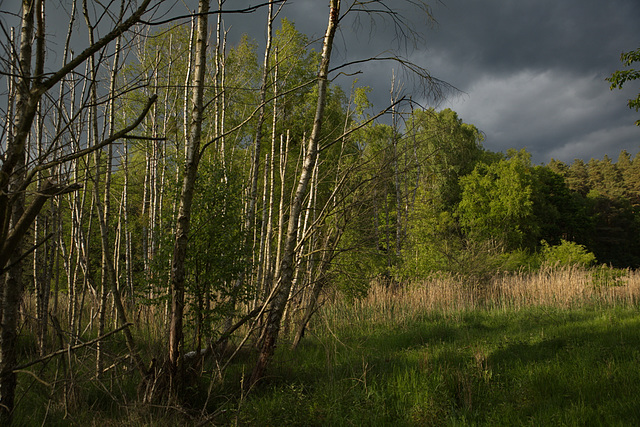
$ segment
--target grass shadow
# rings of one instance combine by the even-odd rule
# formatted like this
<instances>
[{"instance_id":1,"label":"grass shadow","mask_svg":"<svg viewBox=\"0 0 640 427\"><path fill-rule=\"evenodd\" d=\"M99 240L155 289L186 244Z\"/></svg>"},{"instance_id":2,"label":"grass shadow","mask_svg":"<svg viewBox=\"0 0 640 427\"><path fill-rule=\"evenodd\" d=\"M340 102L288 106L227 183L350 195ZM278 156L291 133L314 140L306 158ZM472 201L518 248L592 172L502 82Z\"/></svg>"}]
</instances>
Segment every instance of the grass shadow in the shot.
<instances>
[{"instance_id":1,"label":"grass shadow","mask_svg":"<svg viewBox=\"0 0 640 427\"><path fill-rule=\"evenodd\" d=\"M502 425L541 424L634 424L640 421L640 414L635 403L640 395L640 316L636 309L578 310L555 310L531 308L518 311L476 311L447 315L433 313L414 322L400 325L355 325L336 337L324 336L306 342L295 354L281 348L270 380L254 398L244 413L246 422L255 424L267 419L293 425L350 424L381 425L391 423L402 425L498 424Z\"/></svg>"}]
</instances>

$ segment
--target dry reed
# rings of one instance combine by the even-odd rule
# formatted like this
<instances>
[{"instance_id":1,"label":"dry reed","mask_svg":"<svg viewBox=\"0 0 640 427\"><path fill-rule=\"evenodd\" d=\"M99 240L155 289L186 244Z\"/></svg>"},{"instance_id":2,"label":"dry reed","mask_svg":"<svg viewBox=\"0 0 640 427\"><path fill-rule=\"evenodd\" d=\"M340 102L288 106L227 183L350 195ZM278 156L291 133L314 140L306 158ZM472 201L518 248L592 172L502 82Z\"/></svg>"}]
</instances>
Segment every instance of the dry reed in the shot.
<instances>
[{"instance_id":1,"label":"dry reed","mask_svg":"<svg viewBox=\"0 0 640 427\"><path fill-rule=\"evenodd\" d=\"M370 320L392 320L397 323L409 319L414 315L431 311L452 312L480 308L512 308L516 309L534 306L543 306L563 308L576 307L584 305L619 305L623 306L636 305L640 299L640 272L632 270L614 270L606 267L588 268L577 266L560 267L556 266L544 266L538 270L531 272L522 271L496 274L486 282L470 281L461 276L450 274L434 274L430 279L396 286L389 286L381 282L373 282L366 297L349 303L338 297L324 309L329 311L336 310L353 317L365 316Z\"/></svg>"}]
</instances>

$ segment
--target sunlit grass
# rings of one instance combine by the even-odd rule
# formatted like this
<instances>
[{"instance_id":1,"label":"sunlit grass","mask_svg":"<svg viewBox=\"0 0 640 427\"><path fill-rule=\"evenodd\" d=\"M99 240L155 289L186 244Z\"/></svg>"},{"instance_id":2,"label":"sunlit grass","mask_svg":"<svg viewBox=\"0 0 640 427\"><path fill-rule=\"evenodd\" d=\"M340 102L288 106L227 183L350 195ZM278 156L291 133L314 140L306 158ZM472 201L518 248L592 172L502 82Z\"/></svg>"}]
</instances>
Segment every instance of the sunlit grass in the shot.
<instances>
[{"instance_id":1,"label":"sunlit grass","mask_svg":"<svg viewBox=\"0 0 640 427\"><path fill-rule=\"evenodd\" d=\"M640 411L635 403L640 396L640 316L637 309L638 275L628 271L623 278L612 283L595 282L592 271L576 268L566 268L558 271L550 269L528 276L524 273L500 277L482 288L466 288L450 276L398 289L374 287L364 300L350 301L337 297L326 304L315 319L309 336L294 354L282 346L270 375L249 397L236 415L241 424L264 425L633 425L640 422Z\"/></svg>"},{"instance_id":2,"label":"sunlit grass","mask_svg":"<svg viewBox=\"0 0 640 427\"><path fill-rule=\"evenodd\" d=\"M125 425L417 425L637 425L640 421L640 369L640 315L637 304L640 293L640 277L636 272L570 267L559 269L547 267L535 272L498 275L488 283L476 283L451 275L436 275L430 280L389 288L375 283L363 299L349 299L336 292L327 295L297 350L289 350L288 336L283 337L266 377L249 391L243 389L255 361L250 350L243 351L223 373L216 363L207 364L187 391L183 406L143 405L137 399L138 378L129 362L118 355L127 354L121 336L113 336L105 343L115 367L97 382L93 349L88 348L71 356L57 357L33 373L50 384L21 373L17 424L85 425ZM160 321L155 328L135 329L137 343L146 360L164 353L164 325ZM34 340L26 340L20 348L26 360L36 357ZM96 334L94 328L84 327L86 339ZM66 371L69 360L74 371Z\"/></svg>"},{"instance_id":3,"label":"sunlit grass","mask_svg":"<svg viewBox=\"0 0 640 427\"><path fill-rule=\"evenodd\" d=\"M336 337L320 336L310 339L295 355L282 350L270 376L245 403L239 416L242 422L253 425L285 424L290 425L476 425L593 425L632 425L640 421L640 411L635 403L640 395L640 332L640 318L635 308L602 308L546 309L535 307L516 310L467 311L451 314L433 313L409 325L393 327L388 323L372 329L369 325L353 324L336 334L343 344L335 345Z\"/></svg>"}]
</instances>

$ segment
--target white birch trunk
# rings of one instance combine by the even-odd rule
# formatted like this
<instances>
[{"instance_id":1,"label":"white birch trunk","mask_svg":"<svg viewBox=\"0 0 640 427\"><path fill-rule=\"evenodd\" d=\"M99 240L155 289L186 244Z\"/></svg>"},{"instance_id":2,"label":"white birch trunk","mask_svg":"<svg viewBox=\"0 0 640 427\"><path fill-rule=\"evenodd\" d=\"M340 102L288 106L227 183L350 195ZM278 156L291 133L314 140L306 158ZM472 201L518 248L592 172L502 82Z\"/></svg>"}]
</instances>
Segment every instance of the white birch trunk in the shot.
<instances>
[{"instance_id":1,"label":"white birch trunk","mask_svg":"<svg viewBox=\"0 0 640 427\"><path fill-rule=\"evenodd\" d=\"M192 114L189 134L187 158L182 186L176 226L171 272L171 312L169 338L169 357L173 387L175 391L179 389L182 377L182 370L181 346L183 342L183 325L185 281L185 262L190 225L191 211L198 165L200 158L200 149L203 114L203 103L206 68L207 27L208 23L209 0L200 0L198 11L197 37L194 69Z\"/></svg>"},{"instance_id":2,"label":"white birch trunk","mask_svg":"<svg viewBox=\"0 0 640 427\"><path fill-rule=\"evenodd\" d=\"M300 177L290 212L289 223L278 280L277 289L270 304L270 311L265 325L264 336L258 361L255 366L249 383L254 384L263 377L266 368L274 352L280 329L282 317L287 301L293 278L294 256L297 239L299 217L306 191L317 158L320 135L324 113L328 82L328 74L333 41L338 25L340 10L340 0L331 0L329 19L323 44L322 55L318 77L318 99L312 132L309 139L308 147Z\"/></svg>"}]
</instances>

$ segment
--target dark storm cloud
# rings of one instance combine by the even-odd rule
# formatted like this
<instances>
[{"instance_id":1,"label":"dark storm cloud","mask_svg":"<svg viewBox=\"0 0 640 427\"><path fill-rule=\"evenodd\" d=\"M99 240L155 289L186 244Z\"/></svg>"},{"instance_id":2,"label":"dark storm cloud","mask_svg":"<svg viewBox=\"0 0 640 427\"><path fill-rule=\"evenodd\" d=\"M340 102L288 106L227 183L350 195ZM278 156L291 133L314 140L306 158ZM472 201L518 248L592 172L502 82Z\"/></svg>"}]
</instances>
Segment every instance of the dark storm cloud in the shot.
<instances>
[{"instance_id":1,"label":"dark storm cloud","mask_svg":"<svg viewBox=\"0 0 640 427\"><path fill-rule=\"evenodd\" d=\"M486 134L485 147L493 151L524 148L531 152L535 163L545 163L554 158L569 162L576 158L601 158L605 153L615 158L623 148L634 154L640 149L640 128L632 124L639 115L626 107L626 100L638 94L638 85L628 84L625 90L612 92L604 79L621 66L619 58L621 52L636 49L640 44L640 3L636 0L562 0L495 0L475 1L450 0L433 4L432 12L439 24L430 27L424 17L413 13L405 14L409 22L422 32L423 42L411 51L412 45L398 44L397 30L380 18L372 22L360 16L360 26L345 20L335 53L334 63L363 58L398 48L418 64L428 69L434 76L451 84L463 92L457 96L451 96L438 107L452 107L467 122L474 124ZM300 30L312 36L321 37L326 23L327 2L311 0L293 0L284 12ZM392 64L375 63L360 67L359 83L373 87L372 99L381 108L388 102ZM406 81L404 90L419 92ZM393 1L394 6L404 3Z\"/></svg>"},{"instance_id":2,"label":"dark storm cloud","mask_svg":"<svg viewBox=\"0 0 640 427\"><path fill-rule=\"evenodd\" d=\"M638 85L630 85L623 91L610 92L605 78L620 67L619 54L637 48L639 43L640 3L634 0L594 1L567 0L560 2L526 0L517 2L505 1L462 2L453 0L434 9L440 26L429 34L429 49L415 54L416 61L432 64L433 72L466 92L463 96L451 98L446 105L459 112L463 119L478 126L486 135L485 147L495 151L526 147L533 155L534 163L548 162L552 157L569 162L576 158L600 158L605 154L615 157L623 148L635 154L640 147L640 128L632 125L638 114L626 108L626 99L638 94Z\"/></svg>"},{"instance_id":3,"label":"dark storm cloud","mask_svg":"<svg viewBox=\"0 0 640 427\"><path fill-rule=\"evenodd\" d=\"M539 0L464 2L453 0L435 9L440 21L439 31L433 32L430 44L436 52L452 58L467 58L484 71L494 73L508 73L515 68L556 68L592 71L600 69L602 63L612 57L616 60L620 50L636 48L638 30L637 25L640 14L640 3L634 0L616 0L605 2L598 0L582 0L546 1Z\"/></svg>"},{"instance_id":4,"label":"dark storm cloud","mask_svg":"<svg viewBox=\"0 0 640 427\"><path fill-rule=\"evenodd\" d=\"M576 158L601 158L605 154L615 158L623 148L634 154L640 150L640 127L632 125L640 116L626 107L627 99L636 96L640 90L639 84L628 84L623 91L610 91L605 78L622 66L619 60L620 52L640 48L640 0L496 0L471 1L455 0L432 1L432 11L438 25L430 25L426 17L404 6L411 2L401 0L388 0L418 32L418 45L404 44L402 35L389 19L359 13L345 19L337 36L332 61L334 65L396 51L429 70L434 75L463 91L456 96L452 94L437 107L454 109L465 122L474 124L486 134L485 147L493 151L505 151L509 148L526 148L532 155L535 163L548 162L552 157L569 162ZM389 104L392 69L396 69L397 83L426 106L434 103L423 98L415 80L399 81L403 76L396 64L375 62L341 70L351 73L362 72L352 77L341 76L336 80L348 91L354 78L358 78L358 84L372 87L371 99L379 109ZM294 22L299 30L315 40L322 39L328 18L328 0L289 0L280 15ZM266 7L252 14L224 15L231 46L245 33L258 42L260 56L265 38ZM163 2L163 7L174 6L170 14L182 14L197 7L196 0ZM234 0L225 2L225 9L245 7L265 2L261 0ZM0 0L1 9L19 12L19 0ZM56 10L69 3L64 0L49 2L48 14L55 15ZM353 2L344 0L343 10ZM1 15L3 20L10 20L10 15ZM48 56L57 61L55 52ZM59 31L66 31L66 21ZM158 10L155 14L166 16Z\"/></svg>"}]
</instances>

